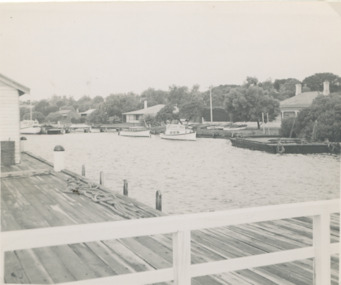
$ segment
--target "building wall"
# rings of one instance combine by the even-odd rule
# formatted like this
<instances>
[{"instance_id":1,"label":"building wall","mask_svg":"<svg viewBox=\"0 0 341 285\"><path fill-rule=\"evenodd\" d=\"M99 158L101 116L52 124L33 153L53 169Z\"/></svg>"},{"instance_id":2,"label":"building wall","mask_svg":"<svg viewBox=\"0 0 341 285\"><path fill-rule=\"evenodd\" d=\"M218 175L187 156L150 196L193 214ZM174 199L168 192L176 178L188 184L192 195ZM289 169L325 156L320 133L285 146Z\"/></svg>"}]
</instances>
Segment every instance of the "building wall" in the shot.
<instances>
[{"instance_id":1,"label":"building wall","mask_svg":"<svg viewBox=\"0 0 341 285\"><path fill-rule=\"evenodd\" d=\"M18 90L8 86L1 82L0 83L0 141L6 141L10 140L15 142L15 162L20 164L20 124L19 101L19 97Z\"/></svg>"},{"instance_id":2,"label":"building wall","mask_svg":"<svg viewBox=\"0 0 341 285\"><path fill-rule=\"evenodd\" d=\"M137 123L141 122L138 120L144 115L133 115L129 114L131 115L126 115L126 122L129 123Z\"/></svg>"}]
</instances>

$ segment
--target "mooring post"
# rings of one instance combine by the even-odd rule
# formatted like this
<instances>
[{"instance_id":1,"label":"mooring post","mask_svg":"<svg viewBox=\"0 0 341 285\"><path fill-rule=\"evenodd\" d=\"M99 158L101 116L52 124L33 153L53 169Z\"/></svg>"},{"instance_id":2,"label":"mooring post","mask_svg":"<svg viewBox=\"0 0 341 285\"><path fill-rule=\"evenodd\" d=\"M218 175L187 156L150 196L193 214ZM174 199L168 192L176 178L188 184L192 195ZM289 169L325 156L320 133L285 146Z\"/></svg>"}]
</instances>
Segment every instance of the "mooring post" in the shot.
<instances>
[{"instance_id":1,"label":"mooring post","mask_svg":"<svg viewBox=\"0 0 341 285\"><path fill-rule=\"evenodd\" d=\"M123 189L123 194L126 196L128 196L128 182L125 178L124 180Z\"/></svg>"},{"instance_id":2,"label":"mooring post","mask_svg":"<svg viewBox=\"0 0 341 285\"><path fill-rule=\"evenodd\" d=\"M161 191L157 190L156 193L156 210L162 211L162 195Z\"/></svg>"},{"instance_id":3,"label":"mooring post","mask_svg":"<svg viewBox=\"0 0 341 285\"><path fill-rule=\"evenodd\" d=\"M82 176L84 176L85 178L86 173L85 169L85 165L83 163L82 168Z\"/></svg>"},{"instance_id":4,"label":"mooring post","mask_svg":"<svg viewBox=\"0 0 341 285\"><path fill-rule=\"evenodd\" d=\"M54 149L54 171L59 172L64 169L64 153L65 149L60 145L56 145Z\"/></svg>"},{"instance_id":5,"label":"mooring post","mask_svg":"<svg viewBox=\"0 0 341 285\"><path fill-rule=\"evenodd\" d=\"M26 150L26 146L27 138L25 137L21 137L20 140L20 150L21 152L25 152Z\"/></svg>"},{"instance_id":6,"label":"mooring post","mask_svg":"<svg viewBox=\"0 0 341 285\"><path fill-rule=\"evenodd\" d=\"M100 185L104 185L104 174L101 170L100 173L100 177L99 181Z\"/></svg>"}]
</instances>

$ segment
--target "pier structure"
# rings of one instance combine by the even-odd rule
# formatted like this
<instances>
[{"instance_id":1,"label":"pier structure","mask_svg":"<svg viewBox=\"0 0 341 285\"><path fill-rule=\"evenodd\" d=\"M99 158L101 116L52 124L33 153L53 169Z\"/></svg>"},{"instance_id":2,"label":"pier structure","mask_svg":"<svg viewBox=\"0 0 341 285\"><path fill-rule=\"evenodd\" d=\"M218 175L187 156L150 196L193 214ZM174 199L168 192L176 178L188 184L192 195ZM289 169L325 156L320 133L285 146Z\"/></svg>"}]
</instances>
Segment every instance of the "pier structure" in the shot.
<instances>
[{"instance_id":1,"label":"pier structure","mask_svg":"<svg viewBox=\"0 0 341 285\"><path fill-rule=\"evenodd\" d=\"M339 260L338 256L339 242L339 200L320 201L215 212L168 216L126 196L113 192L102 185L91 182L85 177L66 170L55 171L52 164L25 152L21 164L1 167L1 270L0 274L5 283L46 284L54 283L71 284L163 284L214 284L262 285L285 284L338 284Z\"/></svg>"},{"instance_id":2,"label":"pier structure","mask_svg":"<svg viewBox=\"0 0 341 285\"><path fill-rule=\"evenodd\" d=\"M253 150L263 151L276 154L292 153L301 154L324 153L340 153L340 144L338 143L308 142L302 139L296 138L265 137L238 137L236 138L230 138L232 146L242 148Z\"/></svg>"}]
</instances>

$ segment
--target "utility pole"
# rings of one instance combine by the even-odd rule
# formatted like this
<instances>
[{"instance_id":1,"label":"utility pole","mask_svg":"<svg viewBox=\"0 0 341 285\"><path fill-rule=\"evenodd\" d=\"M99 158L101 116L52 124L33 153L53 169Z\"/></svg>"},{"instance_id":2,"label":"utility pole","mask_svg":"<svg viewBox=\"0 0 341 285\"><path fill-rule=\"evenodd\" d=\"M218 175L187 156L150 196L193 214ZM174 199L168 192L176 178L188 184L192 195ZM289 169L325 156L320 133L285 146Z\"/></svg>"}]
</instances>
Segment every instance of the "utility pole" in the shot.
<instances>
[{"instance_id":1,"label":"utility pole","mask_svg":"<svg viewBox=\"0 0 341 285\"><path fill-rule=\"evenodd\" d=\"M213 117L212 102L212 86L209 87L210 95L210 120L212 124L213 121Z\"/></svg>"}]
</instances>

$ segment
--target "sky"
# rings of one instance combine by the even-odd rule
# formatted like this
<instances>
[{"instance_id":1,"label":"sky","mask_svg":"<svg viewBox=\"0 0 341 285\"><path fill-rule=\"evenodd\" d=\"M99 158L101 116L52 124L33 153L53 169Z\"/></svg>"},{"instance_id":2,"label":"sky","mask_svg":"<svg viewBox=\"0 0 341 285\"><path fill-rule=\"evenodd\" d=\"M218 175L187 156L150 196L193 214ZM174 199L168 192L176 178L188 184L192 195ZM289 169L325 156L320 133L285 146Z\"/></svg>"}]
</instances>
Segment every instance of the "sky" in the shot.
<instances>
[{"instance_id":1,"label":"sky","mask_svg":"<svg viewBox=\"0 0 341 285\"><path fill-rule=\"evenodd\" d=\"M249 76L257 77L261 82L268 79L293 78L301 80L308 76L322 72L331 72L341 77L341 3L329 4L325 2L280 2L123 2L67 3L0 3L0 73L30 88L32 93L21 97L32 100L49 99L53 94L71 96L77 99L84 95L94 97L98 95L105 97L111 94L134 92L138 94L149 88L168 90L169 86L174 85L191 87L197 83L202 91L208 90L209 86L215 86L223 84L240 84Z\"/></svg>"}]
</instances>

